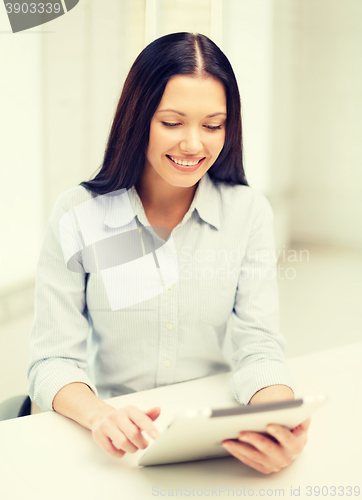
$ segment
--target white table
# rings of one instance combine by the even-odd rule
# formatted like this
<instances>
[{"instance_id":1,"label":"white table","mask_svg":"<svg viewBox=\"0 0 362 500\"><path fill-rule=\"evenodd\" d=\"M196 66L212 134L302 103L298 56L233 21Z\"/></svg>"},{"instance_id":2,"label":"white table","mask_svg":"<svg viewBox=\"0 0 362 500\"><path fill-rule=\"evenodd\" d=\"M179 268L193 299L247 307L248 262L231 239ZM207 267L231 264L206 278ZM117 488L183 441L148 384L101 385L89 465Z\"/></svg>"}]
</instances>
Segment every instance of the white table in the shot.
<instances>
[{"instance_id":1,"label":"white table","mask_svg":"<svg viewBox=\"0 0 362 500\"><path fill-rule=\"evenodd\" d=\"M0 422L0 499L7 500L50 498L55 499L123 499L137 500L158 498L203 497L229 498L257 496L293 498L300 491L299 498L316 498L307 487L328 487L318 496L329 498L333 496L332 486L343 486L345 491L337 490L335 496L339 498L350 496L346 486L359 487L362 492L362 341L338 348L287 359L297 383L297 397L310 393L327 393L330 400L314 414L308 435L309 439L304 452L289 467L275 474L265 475L251 469L232 457L180 464L138 468L136 461L142 449L135 454L128 454L121 460L109 456L94 443L90 432L72 421L52 412ZM220 406L237 405L228 388L229 373L114 398L109 402L116 407L134 404L145 410L158 405L164 410L156 422L160 430L166 426L173 413L188 407L208 405Z\"/></svg>"}]
</instances>

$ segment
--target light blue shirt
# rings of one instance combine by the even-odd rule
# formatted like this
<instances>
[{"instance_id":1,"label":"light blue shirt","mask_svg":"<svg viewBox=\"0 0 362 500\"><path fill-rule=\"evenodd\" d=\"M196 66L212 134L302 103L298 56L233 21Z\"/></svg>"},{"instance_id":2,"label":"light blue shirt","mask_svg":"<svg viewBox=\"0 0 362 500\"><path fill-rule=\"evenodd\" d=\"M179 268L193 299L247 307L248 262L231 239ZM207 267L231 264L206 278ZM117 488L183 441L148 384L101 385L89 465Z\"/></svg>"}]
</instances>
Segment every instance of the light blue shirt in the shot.
<instances>
[{"instance_id":1,"label":"light blue shirt","mask_svg":"<svg viewBox=\"0 0 362 500\"><path fill-rule=\"evenodd\" d=\"M212 375L233 369L230 388L237 401L245 405L258 390L274 384L283 384L293 389L293 379L284 358L285 340L279 332L278 296L272 210L268 201L262 194L247 186L214 185L207 172L199 182L190 208L166 241L158 237L151 229L135 187L96 197L81 186L70 189L58 198L48 221L36 273L35 314L30 337L30 360L28 368L29 392L31 399L45 411L52 409L53 398L62 387L73 382L84 382L102 399ZM139 238L142 255L135 258L123 256L115 244L122 245L123 237L131 232ZM156 241L156 251L150 252L148 242L151 234L151 241Z\"/></svg>"}]
</instances>

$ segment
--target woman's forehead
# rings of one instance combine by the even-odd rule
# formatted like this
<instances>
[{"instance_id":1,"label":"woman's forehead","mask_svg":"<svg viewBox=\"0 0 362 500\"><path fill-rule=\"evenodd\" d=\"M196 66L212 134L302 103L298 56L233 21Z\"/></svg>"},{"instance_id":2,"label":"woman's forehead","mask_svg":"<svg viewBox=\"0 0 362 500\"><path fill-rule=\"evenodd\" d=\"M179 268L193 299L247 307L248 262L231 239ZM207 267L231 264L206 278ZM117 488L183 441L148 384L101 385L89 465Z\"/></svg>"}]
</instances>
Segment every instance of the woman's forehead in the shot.
<instances>
[{"instance_id":1,"label":"woman's forehead","mask_svg":"<svg viewBox=\"0 0 362 500\"><path fill-rule=\"evenodd\" d=\"M159 105L157 111L171 110L186 114L196 108L203 111L208 115L219 113L226 113L226 96L223 84L218 80L212 77L195 77L188 75L176 75L169 80L166 87Z\"/></svg>"}]
</instances>

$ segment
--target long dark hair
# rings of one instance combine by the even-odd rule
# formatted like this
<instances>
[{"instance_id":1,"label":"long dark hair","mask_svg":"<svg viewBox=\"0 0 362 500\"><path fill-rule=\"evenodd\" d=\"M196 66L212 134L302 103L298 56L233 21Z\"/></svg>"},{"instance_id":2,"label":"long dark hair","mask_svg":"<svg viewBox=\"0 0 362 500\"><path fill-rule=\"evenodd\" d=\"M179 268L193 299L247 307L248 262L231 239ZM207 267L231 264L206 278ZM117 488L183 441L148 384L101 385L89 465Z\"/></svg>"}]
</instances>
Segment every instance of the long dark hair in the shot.
<instances>
[{"instance_id":1,"label":"long dark hair","mask_svg":"<svg viewBox=\"0 0 362 500\"><path fill-rule=\"evenodd\" d=\"M105 194L123 188L129 189L136 184L144 169L149 137L150 122L157 109L168 81L173 75L213 76L223 83L226 94L227 106L227 115L224 147L219 156L207 172L215 183L223 182L232 185L240 184L247 185L243 165L242 144L241 109L239 90L233 70L227 58L214 42L204 35L181 32L160 37L147 46L139 55L130 69L123 88L112 125L100 171L93 179L80 184L89 190L98 194Z\"/></svg>"}]
</instances>

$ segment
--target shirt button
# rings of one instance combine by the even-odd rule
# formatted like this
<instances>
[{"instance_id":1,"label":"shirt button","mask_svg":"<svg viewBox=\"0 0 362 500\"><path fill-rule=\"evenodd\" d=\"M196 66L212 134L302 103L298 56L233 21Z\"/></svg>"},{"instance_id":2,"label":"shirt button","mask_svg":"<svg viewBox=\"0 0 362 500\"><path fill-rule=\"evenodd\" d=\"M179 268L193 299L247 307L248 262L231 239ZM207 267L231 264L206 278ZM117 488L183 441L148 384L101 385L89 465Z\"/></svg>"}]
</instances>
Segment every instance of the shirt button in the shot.
<instances>
[{"instance_id":1,"label":"shirt button","mask_svg":"<svg viewBox=\"0 0 362 500\"><path fill-rule=\"evenodd\" d=\"M166 327L168 330L172 330L173 328L173 324L172 323L168 323L167 322Z\"/></svg>"},{"instance_id":2,"label":"shirt button","mask_svg":"<svg viewBox=\"0 0 362 500\"><path fill-rule=\"evenodd\" d=\"M200 224L198 223L195 224L195 229L199 230L198 229L200 228Z\"/></svg>"},{"instance_id":3,"label":"shirt button","mask_svg":"<svg viewBox=\"0 0 362 500\"><path fill-rule=\"evenodd\" d=\"M141 233L142 231L142 227L138 227L138 232Z\"/></svg>"},{"instance_id":4,"label":"shirt button","mask_svg":"<svg viewBox=\"0 0 362 500\"><path fill-rule=\"evenodd\" d=\"M163 364L165 365L163 366L169 367L171 365L171 361L169 360L164 360Z\"/></svg>"},{"instance_id":5,"label":"shirt button","mask_svg":"<svg viewBox=\"0 0 362 500\"><path fill-rule=\"evenodd\" d=\"M171 290L172 289L174 285L173 284L169 284L171 285L168 285L168 290Z\"/></svg>"},{"instance_id":6,"label":"shirt button","mask_svg":"<svg viewBox=\"0 0 362 500\"><path fill-rule=\"evenodd\" d=\"M177 254L177 250L178 249L174 248L173 253L176 254Z\"/></svg>"}]
</instances>

